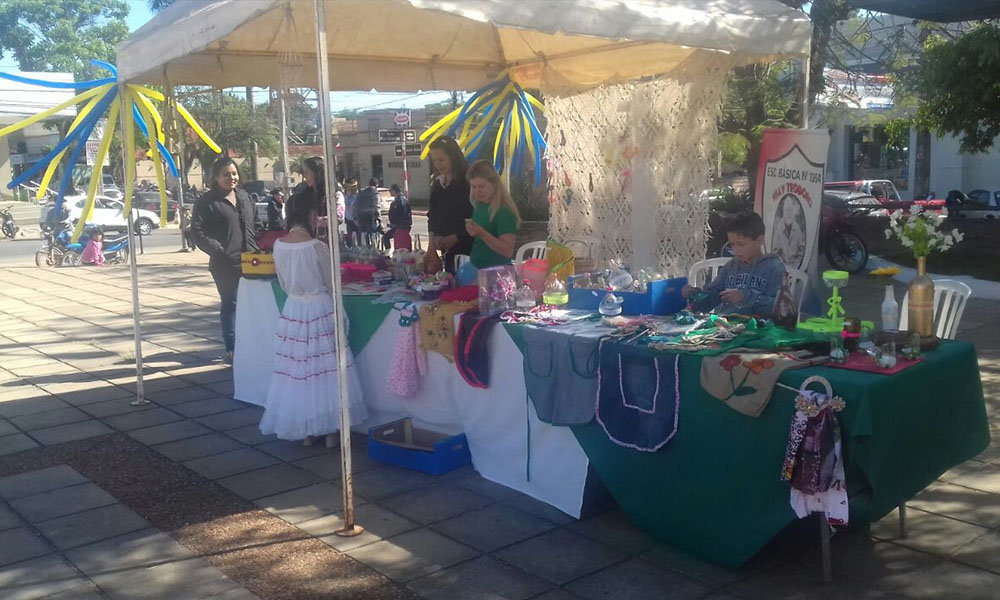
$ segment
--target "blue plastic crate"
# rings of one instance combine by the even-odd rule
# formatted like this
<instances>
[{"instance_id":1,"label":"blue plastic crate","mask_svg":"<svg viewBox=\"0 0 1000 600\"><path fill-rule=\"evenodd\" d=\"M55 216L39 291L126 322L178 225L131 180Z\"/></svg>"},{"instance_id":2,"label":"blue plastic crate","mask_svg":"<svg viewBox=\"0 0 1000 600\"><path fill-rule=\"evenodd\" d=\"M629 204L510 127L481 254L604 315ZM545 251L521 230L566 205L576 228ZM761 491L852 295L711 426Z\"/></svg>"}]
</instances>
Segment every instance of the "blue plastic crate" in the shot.
<instances>
[{"instance_id":1,"label":"blue plastic crate","mask_svg":"<svg viewBox=\"0 0 1000 600\"><path fill-rule=\"evenodd\" d=\"M673 314L685 309L686 303L681 294L681 290L687 283L687 277L679 277L670 279L650 282L645 293L627 292L616 292L617 296L623 297L622 314L629 315L638 315L645 314L662 315ZM596 311L606 291L574 287L574 281L578 276L571 276L569 284L569 307L573 309Z\"/></svg>"},{"instance_id":2,"label":"blue plastic crate","mask_svg":"<svg viewBox=\"0 0 1000 600\"><path fill-rule=\"evenodd\" d=\"M369 430L368 445L368 455L372 458L384 462L434 475L440 475L462 467L471 463L471 455L465 434L452 435L440 433L414 427L410 418L406 418L374 427Z\"/></svg>"}]
</instances>

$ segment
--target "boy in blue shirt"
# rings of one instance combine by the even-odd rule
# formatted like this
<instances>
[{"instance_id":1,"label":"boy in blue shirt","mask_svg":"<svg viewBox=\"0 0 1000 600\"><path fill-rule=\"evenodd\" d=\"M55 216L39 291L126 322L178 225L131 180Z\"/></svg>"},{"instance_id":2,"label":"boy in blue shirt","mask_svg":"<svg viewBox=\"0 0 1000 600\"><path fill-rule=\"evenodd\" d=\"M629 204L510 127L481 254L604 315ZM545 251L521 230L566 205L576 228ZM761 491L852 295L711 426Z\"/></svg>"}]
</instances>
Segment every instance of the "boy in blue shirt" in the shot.
<instances>
[{"instance_id":1,"label":"boy in blue shirt","mask_svg":"<svg viewBox=\"0 0 1000 600\"><path fill-rule=\"evenodd\" d=\"M771 316L776 298L780 292L785 269L782 260L775 254L763 254L765 227L762 217L752 212L743 212L734 217L727 228L727 238L735 256L720 269L718 275L701 289L686 286L681 290L685 299L700 291L708 295L696 302L695 309L701 311L710 311L720 314L734 314Z\"/></svg>"}]
</instances>

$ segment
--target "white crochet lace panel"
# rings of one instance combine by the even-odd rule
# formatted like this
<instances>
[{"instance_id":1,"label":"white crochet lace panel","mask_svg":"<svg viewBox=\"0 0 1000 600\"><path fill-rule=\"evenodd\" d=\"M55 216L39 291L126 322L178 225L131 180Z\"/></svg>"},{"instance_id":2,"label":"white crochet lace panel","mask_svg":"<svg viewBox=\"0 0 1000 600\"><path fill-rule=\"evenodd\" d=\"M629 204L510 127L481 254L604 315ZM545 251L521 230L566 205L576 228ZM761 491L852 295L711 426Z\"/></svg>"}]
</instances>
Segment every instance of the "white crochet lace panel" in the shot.
<instances>
[{"instance_id":1,"label":"white crochet lace panel","mask_svg":"<svg viewBox=\"0 0 1000 600\"><path fill-rule=\"evenodd\" d=\"M572 96L546 98L548 161L550 180L550 237L560 241L581 240L590 243L595 259L624 259L634 270L651 267L674 276L686 275L689 266L705 257L709 208L697 196L710 185L709 170L724 87L732 63L717 54L709 54L685 65L685 72L647 82L605 86Z\"/></svg>"}]
</instances>

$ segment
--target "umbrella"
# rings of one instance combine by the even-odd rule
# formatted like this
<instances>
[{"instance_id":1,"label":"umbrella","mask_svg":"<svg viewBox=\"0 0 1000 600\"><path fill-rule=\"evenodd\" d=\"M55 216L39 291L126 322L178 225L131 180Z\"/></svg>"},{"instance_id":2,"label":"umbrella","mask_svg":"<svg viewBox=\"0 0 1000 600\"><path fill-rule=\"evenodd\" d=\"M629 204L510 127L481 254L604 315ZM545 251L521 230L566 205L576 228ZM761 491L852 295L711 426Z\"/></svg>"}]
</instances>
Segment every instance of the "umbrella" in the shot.
<instances>
[{"instance_id":1,"label":"umbrella","mask_svg":"<svg viewBox=\"0 0 1000 600\"><path fill-rule=\"evenodd\" d=\"M806 16L772 0L364 0L190 0L173 4L119 46L117 56L120 80L172 85L187 84L284 86L291 67L317 71L319 104L327 169L332 166L330 89L352 90L376 88L385 91L414 91L424 89L476 90L504 74L523 87L537 87L549 93L572 93L599 86L696 68L703 54L726 53L737 63L808 57L812 28ZM341 416L341 447L345 527L338 534L355 536L361 531L353 522L350 439L346 377L339 377ZM332 227L330 243L334 288L340 290L340 261L337 228ZM346 337L339 325L337 344L340 373L346 373ZM334 292L335 323L343 323L343 304ZM334 198L333 177L327 174L327 204Z\"/></svg>"}]
</instances>

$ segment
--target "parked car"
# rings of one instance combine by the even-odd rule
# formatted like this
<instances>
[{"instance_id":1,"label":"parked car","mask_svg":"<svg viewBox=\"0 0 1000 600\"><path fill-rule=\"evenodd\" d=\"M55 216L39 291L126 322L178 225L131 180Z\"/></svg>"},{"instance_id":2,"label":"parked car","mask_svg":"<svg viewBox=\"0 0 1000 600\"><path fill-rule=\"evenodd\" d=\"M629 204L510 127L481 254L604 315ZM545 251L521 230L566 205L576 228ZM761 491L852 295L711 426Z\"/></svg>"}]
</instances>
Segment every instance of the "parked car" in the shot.
<instances>
[{"instance_id":1,"label":"parked car","mask_svg":"<svg viewBox=\"0 0 1000 600\"><path fill-rule=\"evenodd\" d=\"M135 193L134 204L137 207L155 213L158 217L161 211L161 200L158 192L152 192L144 191ZM168 193L167 200L167 221L174 221L178 207L178 203L173 199L171 194Z\"/></svg>"},{"instance_id":2,"label":"parked car","mask_svg":"<svg viewBox=\"0 0 1000 600\"><path fill-rule=\"evenodd\" d=\"M100 226L106 230L114 230L123 231L127 230L127 220L124 214L124 206L121 201L104 196L96 196L91 218L87 222L88 226ZM133 206L132 212L136 233L146 236L159 226L159 214ZM85 196L66 196L64 200L69 210L71 219L75 224L81 218L86 200ZM48 202L41 210L40 223L44 224L53 204Z\"/></svg>"},{"instance_id":3,"label":"parked car","mask_svg":"<svg viewBox=\"0 0 1000 600\"><path fill-rule=\"evenodd\" d=\"M887 208L913 204L933 209L940 209L946 205L946 199L928 199L912 201L903 201L900 196L893 182L889 180L855 180L851 181L824 182L824 193L842 197L857 194L869 195L875 198L883 205L888 205Z\"/></svg>"}]
</instances>

